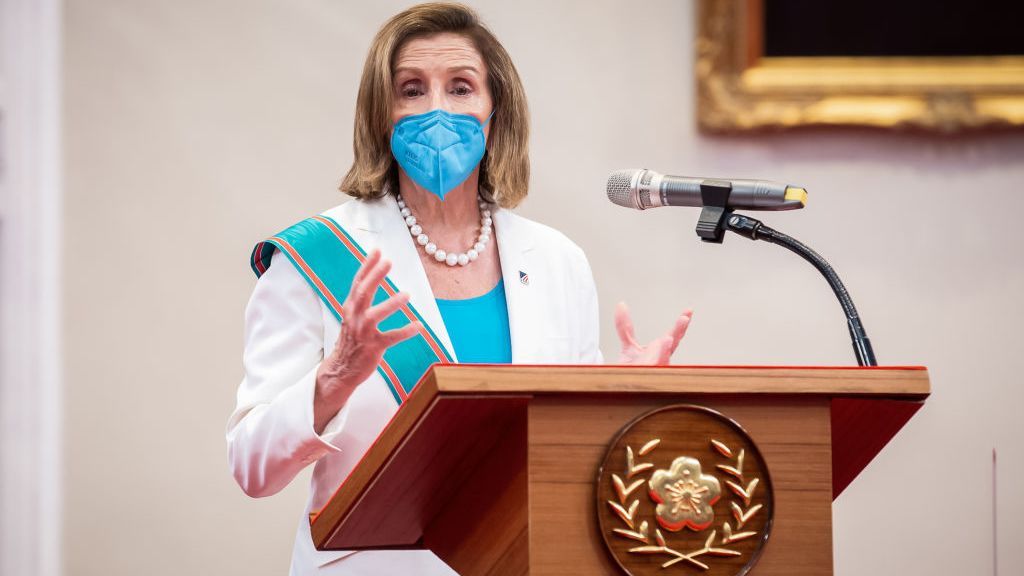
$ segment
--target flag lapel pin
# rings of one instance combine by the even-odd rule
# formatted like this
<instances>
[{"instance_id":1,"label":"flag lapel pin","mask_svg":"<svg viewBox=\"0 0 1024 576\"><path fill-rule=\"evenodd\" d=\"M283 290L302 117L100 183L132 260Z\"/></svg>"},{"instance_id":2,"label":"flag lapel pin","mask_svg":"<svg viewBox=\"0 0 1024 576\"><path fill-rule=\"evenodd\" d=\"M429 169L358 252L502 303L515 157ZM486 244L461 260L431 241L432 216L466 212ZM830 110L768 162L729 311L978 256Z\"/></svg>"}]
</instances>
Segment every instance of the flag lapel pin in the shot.
<instances>
[{"instance_id":1,"label":"flag lapel pin","mask_svg":"<svg viewBox=\"0 0 1024 576\"><path fill-rule=\"evenodd\" d=\"M520 270L519 273L519 277L520 283L524 285L524 286L528 286L529 284L529 275L525 272Z\"/></svg>"}]
</instances>

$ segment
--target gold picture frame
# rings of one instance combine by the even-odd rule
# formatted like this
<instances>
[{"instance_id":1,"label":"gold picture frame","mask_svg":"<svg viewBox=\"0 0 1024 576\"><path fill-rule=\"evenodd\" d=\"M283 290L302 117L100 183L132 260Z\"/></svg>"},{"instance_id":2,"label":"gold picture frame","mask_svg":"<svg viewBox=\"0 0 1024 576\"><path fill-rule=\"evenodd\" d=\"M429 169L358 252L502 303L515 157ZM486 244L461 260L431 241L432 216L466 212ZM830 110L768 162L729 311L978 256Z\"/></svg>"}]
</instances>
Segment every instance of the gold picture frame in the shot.
<instances>
[{"instance_id":1,"label":"gold picture frame","mask_svg":"<svg viewBox=\"0 0 1024 576\"><path fill-rule=\"evenodd\" d=\"M699 0L696 74L698 123L701 130L709 132L735 132L815 126L862 126L891 129L920 129L939 132L951 132L981 128L1011 128L1024 126L1024 56L963 57L762 57L763 0Z\"/></svg>"}]
</instances>

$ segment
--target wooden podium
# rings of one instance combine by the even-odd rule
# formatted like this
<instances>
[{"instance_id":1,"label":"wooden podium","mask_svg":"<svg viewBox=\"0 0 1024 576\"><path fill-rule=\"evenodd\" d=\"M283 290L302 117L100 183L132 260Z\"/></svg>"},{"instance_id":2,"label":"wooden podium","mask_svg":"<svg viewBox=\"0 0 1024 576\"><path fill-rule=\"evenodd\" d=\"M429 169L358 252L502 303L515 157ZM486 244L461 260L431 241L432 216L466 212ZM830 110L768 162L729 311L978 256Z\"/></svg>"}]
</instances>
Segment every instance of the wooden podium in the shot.
<instances>
[{"instance_id":1,"label":"wooden podium","mask_svg":"<svg viewBox=\"0 0 1024 576\"><path fill-rule=\"evenodd\" d=\"M756 443L770 471L774 494L774 517L770 535L751 574L759 575L820 575L832 573L832 502L922 405L929 392L928 372L921 367L879 368L513 366L437 365L429 372L331 500L310 521L317 549L428 548L461 574L593 575L622 573L603 543L596 512L595 483L601 461L616 433L636 417L655 408L677 404L694 404L711 408L738 422ZM662 570L664 574L697 573L701 570Z\"/></svg>"}]
</instances>

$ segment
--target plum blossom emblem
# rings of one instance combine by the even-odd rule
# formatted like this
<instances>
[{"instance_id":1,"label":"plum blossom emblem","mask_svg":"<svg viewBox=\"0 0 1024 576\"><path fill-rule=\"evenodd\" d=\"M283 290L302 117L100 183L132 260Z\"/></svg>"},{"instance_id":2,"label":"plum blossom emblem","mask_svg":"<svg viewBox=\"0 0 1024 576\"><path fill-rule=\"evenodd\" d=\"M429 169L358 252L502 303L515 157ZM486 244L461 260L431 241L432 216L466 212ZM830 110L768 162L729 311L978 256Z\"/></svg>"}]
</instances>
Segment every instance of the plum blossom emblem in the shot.
<instances>
[{"instance_id":1,"label":"plum blossom emblem","mask_svg":"<svg viewBox=\"0 0 1024 576\"><path fill-rule=\"evenodd\" d=\"M713 506L721 496L721 486L719 480L712 475L702 473L700 461L692 457L682 456L674 460L669 470L656 470L649 481L649 494L652 500L657 503L656 518L659 525L668 531L677 532L685 528L698 532L707 529L714 521Z\"/></svg>"},{"instance_id":2,"label":"plum blossom emblem","mask_svg":"<svg viewBox=\"0 0 1024 576\"><path fill-rule=\"evenodd\" d=\"M734 421L706 407L682 404L654 409L626 426L612 443L601 466L597 483L598 518L605 543L624 574L660 574L659 569L681 568L677 576L686 576L696 569L724 576L746 574L759 558L770 531L773 502L771 483L765 461L747 433Z\"/></svg>"}]
</instances>

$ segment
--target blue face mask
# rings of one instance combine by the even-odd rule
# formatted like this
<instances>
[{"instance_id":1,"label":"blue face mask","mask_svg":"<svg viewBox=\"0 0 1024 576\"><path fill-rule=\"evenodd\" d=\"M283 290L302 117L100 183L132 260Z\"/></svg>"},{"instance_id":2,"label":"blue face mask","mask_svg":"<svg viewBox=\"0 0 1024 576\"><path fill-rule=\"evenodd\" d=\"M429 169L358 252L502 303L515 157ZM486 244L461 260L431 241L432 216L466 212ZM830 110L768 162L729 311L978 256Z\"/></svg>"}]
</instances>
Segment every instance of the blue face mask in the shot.
<instances>
[{"instance_id":1,"label":"blue face mask","mask_svg":"<svg viewBox=\"0 0 1024 576\"><path fill-rule=\"evenodd\" d=\"M455 187L463 183L476 168L487 150L483 128L490 120L494 111L482 125L474 116L451 113L438 109L426 113L404 117L395 124L391 140L392 153L404 171L415 183L444 200L445 195Z\"/></svg>"}]
</instances>

